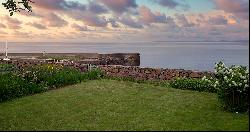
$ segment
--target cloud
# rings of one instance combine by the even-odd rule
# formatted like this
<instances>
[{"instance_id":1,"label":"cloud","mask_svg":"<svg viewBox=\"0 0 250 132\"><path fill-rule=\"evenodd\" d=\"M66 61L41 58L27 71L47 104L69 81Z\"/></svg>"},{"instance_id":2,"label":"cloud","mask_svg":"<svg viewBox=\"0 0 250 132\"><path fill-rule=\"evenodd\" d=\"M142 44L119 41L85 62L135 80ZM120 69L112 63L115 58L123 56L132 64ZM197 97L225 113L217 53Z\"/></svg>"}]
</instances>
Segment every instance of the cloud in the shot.
<instances>
[{"instance_id":1,"label":"cloud","mask_svg":"<svg viewBox=\"0 0 250 132\"><path fill-rule=\"evenodd\" d=\"M183 0L181 1L185 3L180 3L175 0L155 0L153 1L160 5L164 7L166 7L170 9L174 9L178 7L180 7L184 10L187 10L191 7L186 3L187 2Z\"/></svg>"},{"instance_id":2,"label":"cloud","mask_svg":"<svg viewBox=\"0 0 250 132\"><path fill-rule=\"evenodd\" d=\"M217 25L227 25L228 24L228 20L223 16L221 15L220 15L213 17L209 17L209 20L208 20L210 24Z\"/></svg>"},{"instance_id":3,"label":"cloud","mask_svg":"<svg viewBox=\"0 0 250 132\"><path fill-rule=\"evenodd\" d=\"M166 23L166 15L164 14L159 13L161 12L152 13L150 9L144 6L141 6L139 9L140 21L145 24L147 25L153 23Z\"/></svg>"},{"instance_id":4,"label":"cloud","mask_svg":"<svg viewBox=\"0 0 250 132\"><path fill-rule=\"evenodd\" d=\"M23 23L17 19L9 17L10 16L6 16L2 18L6 21L6 26L7 24L8 28L13 29L19 29L22 27L20 25Z\"/></svg>"},{"instance_id":5,"label":"cloud","mask_svg":"<svg viewBox=\"0 0 250 132\"><path fill-rule=\"evenodd\" d=\"M33 23L30 22L26 24L29 25L38 29L47 29L47 27L43 25L36 22L31 22Z\"/></svg>"},{"instance_id":6,"label":"cloud","mask_svg":"<svg viewBox=\"0 0 250 132\"><path fill-rule=\"evenodd\" d=\"M108 21L111 25L113 28L117 28L121 26L117 23L117 21L116 20L111 18L112 19L108 19Z\"/></svg>"},{"instance_id":7,"label":"cloud","mask_svg":"<svg viewBox=\"0 0 250 132\"><path fill-rule=\"evenodd\" d=\"M88 31L88 28L85 26L81 26L77 24L72 24L71 27L77 31Z\"/></svg>"},{"instance_id":8,"label":"cloud","mask_svg":"<svg viewBox=\"0 0 250 132\"><path fill-rule=\"evenodd\" d=\"M0 28L6 28L6 26L4 24L0 23Z\"/></svg>"},{"instance_id":9,"label":"cloud","mask_svg":"<svg viewBox=\"0 0 250 132\"><path fill-rule=\"evenodd\" d=\"M52 27L62 27L68 25L68 22L63 19L57 15L53 13L49 13L51 14L44 15L42 18L42 23L45 23L47 26Z\"/></svg>"},{"instance_id":10,"label":"cloud","mask_svg":"<svg viewBox=\"0 0 250 132\"><path fill-rule=\"evenodd\" d=\"M16 37L21 38L31 38L32 36L32 32L24 32L16 31L12 34Z\"/></svg>"},{"instance_id":11,"label":"cloud","mask_svg":"<svg viewBox=\"0 0 250 132\"><path fill-rule=\"evenodd\" d=\"M109 12L108 11L108 10L105 6L101 5L98 3L96 2L98 1L89 1L88 9L91 13L92 12L96 14L101 14Z\"/></svg>"},{"instance_id":12,"label":"cloud","mask_svg":"<svg viewBox=\"0 0 250 132\"><path fill-rule=\"evenodd\" d=\"M82 20L84 24L89 25L87 26L100 27L106 27L108 23L105 17L100 17L93 14L87 14L87 13L83 16L83 20Z\"/></svg>"},{"instance_id":13,"label":"cloud","mask_svg":"<svg viewBox=\"0 0 250 132\"><path fill-rule=\"evenodd\" d=\"M64 11L67 10L85 10L86 6L76 1L72 1L60 0L32 0L35 2L34 6L36 7L45 9L50 10Z\"/></svg>"},{"instance_id":14,"label":"cloud","mask_svg":"<svg viewBox=\"0 0 250 132\"><path fill-rule=\"evenodd\" d=\"M123 24L132 28L136 28L139 29L143 28L143 25L138 22L140 21L137 21L132 18L128 15L123 15L123 16L119 18L119 22L121 22Z\"/></svg>"},{"instance_id":15,"label":"cloud","mask_svg":"<svg viewBox=\"0 0 250 132\"><path fill-rule=\"evenodd\" d=\"M114 12L120 14L121 14L131 9L136 8L137 8L138 5L137 5L135 0L98 0L104 4L110 9Z\"/></svg>"},{"instance_id":16,"label":"cloud","mask_svg":"<svg viewBox=\"0 0 250 132\"><path fill-rule=\"evenodd\" d=\"M224 11L228 13L231 13L240 18L247 19L249 19L249 0L214 0L214 2L216 6L216 8Z\"/></svg>"},{"instance_id":17,"label":"cloud","mask_svg":"<svg viewBox=\"0 0 250 132\"><path fill-rule=\"evenodd\" d=\"M195 24L191 22L190 23L184 14L175 14L175 17L179 24L183 27L191 27L195 26Z\"/></svg>"},{"instance_id":18,"label":"cloud","mask_svg":"<svg viewBox=\"0 0 250 132\"><path fill-rule=\"evenodd\" d=\"M178 3L176 1L172 0L156 0L154 1L161 5L169 8L172 9L176 8L178 5Z\"/></svg>"}]
</instances>

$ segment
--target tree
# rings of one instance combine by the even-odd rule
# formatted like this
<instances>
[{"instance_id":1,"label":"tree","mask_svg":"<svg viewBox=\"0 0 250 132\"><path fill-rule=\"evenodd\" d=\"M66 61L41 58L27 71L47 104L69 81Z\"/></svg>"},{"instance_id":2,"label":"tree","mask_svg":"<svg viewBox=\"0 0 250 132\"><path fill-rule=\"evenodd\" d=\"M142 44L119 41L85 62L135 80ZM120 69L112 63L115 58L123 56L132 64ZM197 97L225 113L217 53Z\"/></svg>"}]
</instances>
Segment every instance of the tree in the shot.
<instances>
[{"instance_id":1,"label":"tree","mask_svg":"<svg viewBox=\"0 0 250 132\"><path fill-rule=\"evenodd\" d=\"M7 1L1 4L6 8L6 11L7 9L10 13L10 17L11 16L15 13L13 12L20 12L22 10L27 10L28 12L32 12L32 6L30 6L30 3L34 3L33 1L29 0L21 0L16 2L16 0L5 0Z\"/></svg>"}]
</instances>

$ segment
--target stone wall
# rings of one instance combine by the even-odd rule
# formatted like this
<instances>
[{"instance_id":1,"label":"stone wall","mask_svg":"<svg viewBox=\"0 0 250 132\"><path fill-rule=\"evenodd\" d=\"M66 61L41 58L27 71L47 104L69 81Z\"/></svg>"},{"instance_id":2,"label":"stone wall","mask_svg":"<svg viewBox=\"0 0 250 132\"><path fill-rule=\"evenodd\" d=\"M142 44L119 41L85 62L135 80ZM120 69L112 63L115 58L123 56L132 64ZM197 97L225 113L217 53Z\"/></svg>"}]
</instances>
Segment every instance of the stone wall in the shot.
<instances>
[{"instance_id":1,"label":"stone wall","mask_svg":"<svg viewBox=\"0 0 250 132\"><path fill-rule=\"evenodd\" d=\"M101 60L100 66L101 65L115 65L132 66L140 66L140 55L139 53L135 53L131 54L133 53L128 54L120 53L116 53L112 54L99 54L99 60Z\"/></svg>"},{"instance_id":2,"label":"stone wall","mask_svg":"<svg viewBox=\"0 0 250 132\"><path fill-rule=\"evenodd\" d=\"M211 72L204 72L188 70L180 69L162 69L146 68L142 68L135 66L126 66L106 65L99 65L99 67L107 76L116 77L130 77L134 78L138 80L171 80L177 77L200 78L204 76L212 76L215 75ZM89 66L87 64L83 64L78 62L65 62L61 63L55 62L54 61L50 62L34 60L25 60L27 61L19 60L13 60L9 61L2 61L2 63L6 63L13 64L21 68L33 65L48 64L59 64L75 68L82 72L86 72L89 70Z\"/></svg>"},{"instance_id":3,"label":"stone wall","mask_svg":"<svg viewBox=\"0 0 250 132\"><path fill-rule=\"evenodd\" d=\"M171 80L175 78L176 77L198 78L201 78L205 76L211 76L215 75L211 72L202 72L189 70L179 69L162 69L146 68L134 67L130 66L126 67L122 66L99 66L104 72L107 76L116 77L130 77L134 78L138 80Z\"/></svg>"},{"instance_id":4,"label":"stone wall","mask_svg":"<svg viewBox=\"0 0 250 132\"><path fill-rule=\"evenodd\" d=\"M104 65L114 65L133 66L140 66L140 54L138 53L119 53L107 54L89 53L46 53L46 56L53 57L58 57L58 56L67 58L68 57L74 57L78 58L78 63L85 64ZM7 58L11 58L13 60L21 60L19 59L27 60L27 58L32 58L33 61L37 61L39 57L43 57L43 54L41 53L9 53ZM0 60L5 57L4 54L0 55Z\"/></svg>"}]
</instances>

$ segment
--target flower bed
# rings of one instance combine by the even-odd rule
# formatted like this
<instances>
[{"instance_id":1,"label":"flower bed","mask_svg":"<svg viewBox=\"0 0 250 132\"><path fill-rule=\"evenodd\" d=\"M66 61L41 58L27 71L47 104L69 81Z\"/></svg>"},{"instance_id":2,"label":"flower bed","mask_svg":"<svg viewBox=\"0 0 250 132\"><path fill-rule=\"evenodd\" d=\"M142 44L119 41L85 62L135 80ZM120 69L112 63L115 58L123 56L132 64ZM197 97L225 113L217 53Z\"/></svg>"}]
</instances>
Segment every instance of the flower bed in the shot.
<instances>
[{"instance_id":1,"label":"flower bed","mask_svg":"<svg viewBox=\"0 0 250 132\"><path fill-rule=\"evenodd\" d=\"M78 70L74 68L66 67L65 67L61 65L46 64L44 65L36 65L27 67L16 70L9 70L9 72L0 72L0 102L27 95L32 94L39 93L52 89L78 83L84 80L90 80L99 78L102 74L100 70L94 69L86 73L82 73ZM12 67L12 65L4 64L5 65L0 64L0 66L8 67ZM14 69L18 69L16 68L11 68Z\"/></svg>"}]
</instances>

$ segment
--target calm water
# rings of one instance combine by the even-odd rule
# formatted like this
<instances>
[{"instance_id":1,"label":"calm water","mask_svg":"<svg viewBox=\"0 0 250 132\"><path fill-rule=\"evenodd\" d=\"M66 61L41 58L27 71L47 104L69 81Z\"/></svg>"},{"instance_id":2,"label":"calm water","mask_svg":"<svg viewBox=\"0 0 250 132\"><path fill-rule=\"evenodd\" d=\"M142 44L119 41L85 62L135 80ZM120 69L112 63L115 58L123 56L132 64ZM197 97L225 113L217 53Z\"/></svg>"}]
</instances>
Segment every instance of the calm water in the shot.
<instances>
[{"instance_id":1,"label":"calm water","mask_svg":"<svg viewBox=\"0 0 250 132\"><path fill-rule=\"evenodd\" d=\"M16 53L32 53L36 52L41 53L42 51L57 53L116 53L132 53L137 52L141 54L141 67L167 68L179 68L186 69L203 71L204 70L213 70L215 62L222 60L228 65L232 65L233 64L249 66L249 42L185 42L165 42L131 43L51 43L46 42L46 43L8 43L9 52ZM5 50L5 44L1 42L0 47L0 51L2 54Z\"/></svg>"}]
</instances>

